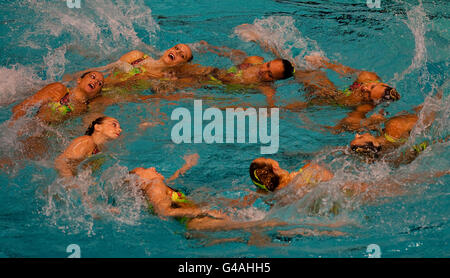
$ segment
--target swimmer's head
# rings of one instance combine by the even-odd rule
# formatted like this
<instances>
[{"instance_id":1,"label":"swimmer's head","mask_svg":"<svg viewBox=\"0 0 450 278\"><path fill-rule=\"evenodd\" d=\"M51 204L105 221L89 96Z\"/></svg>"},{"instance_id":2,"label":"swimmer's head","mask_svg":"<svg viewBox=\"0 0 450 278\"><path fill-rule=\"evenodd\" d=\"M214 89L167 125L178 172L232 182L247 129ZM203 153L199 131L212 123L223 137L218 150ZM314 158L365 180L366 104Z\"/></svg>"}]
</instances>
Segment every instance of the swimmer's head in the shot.
<instances>
[{"instance_id":1,"label":"swimmer's head","mask_svg":"<svg viewBox=\"0 0 450 278\"><path fill-rule=\"evenodd\" d=\"M143 179L150 180L159 179L164 180L164 176L157 172L155 168L153 167L147 168L139 167L135 169L134 169L128 173L133 174L135 174L139 176L139 177Z\"/></svg>"},{"instance_id":2,"label":"swimmer's head","mask_svg":"<svg viewBox=\"0 0 450 278\"><path fill-rule=\"evenodd\" d=\"M378 153L382 150L382 148L381 144L377 141L375 137L369 133L367 133L360 135L361 134L356 134L354 140L351 141L350 146L351 150L356 153L359 154L366 155L372 157L378 157Z\"/></svg>"},{"instance_id":3,"label":"swimmer's head","mask_svg":"<svg viewBox=\"0 0 450 278\"><path fill-rule=\"evenodd\" d=\"M265 82L270 82L283 79L286 79L293 76L294 70L293 66L289 61L282 59L276 59L265 63L261 65L259 72L259 77L260 81Z\"/></svg>"},{"instance_id":4,"label":"swimmer's head","mask_svg":"<svg viewBox=\"0 0 450 278\"><path fill-rule=\"evenodd\" d=\"M85 135L93 136L92 135L97 132L102 135L108 139L111 140L117 139L120 135L122 131L122 130L119 123L117 119L105 116L104 117L100 117L93 121L90 125L85 133Z\"/></svg>"},{"instance_id":5,"label":"swimmer's head","mask_svg":"<svg viewBox=\"0 0 450 278\"><path fill-rule=\"evenodd\" d=\"M193 59L193 55L191 50L189 46L185 44L178 44L173 47L165 51L161 58L162 61L168 66L174 66L183 64L189 62Z\"/></svg>"},{"instance_id":6,"label":"swimmer's head","mask_svg":"<svg viewBox=\"0 0 450 278\"><path fill-rule=\"evenodd\" d=\"M79 88L85 92L89 100L90 99L96 97L101 91L103 87L104 83L104 77L102 73L95 71L90 71L92 72L87 72L82 75L77 81L78 85Z\"/></svg>"},{"instance_id":7,"label":"swimmer's head","mask_svg":"<svg viewBox=\"0 0 450 278\"><path fill-rule=\"evenodd\" d=\"M384 101L396 101L400 99L400 95L395 88L390 87L388 84L379 82L367 82L369 83L364 83L361 87L362 91L367 94L367 98L371 101L377 104Z\"/></svg>"},{"instance_id":8,"label":"swimmer's head","mask_svg":"<svg viewBox=\"0 0 450 278\"><path fill-rule=\"evenodd\" d=\"M253 183L259 188L265 191L274 191L279 185L281 179L277 172L276 166L273 162L277 162L275 161L266 159L260 160L262 159L255 159L251 164L249 170L250 177Z\"/></svg>"}]
</instances>

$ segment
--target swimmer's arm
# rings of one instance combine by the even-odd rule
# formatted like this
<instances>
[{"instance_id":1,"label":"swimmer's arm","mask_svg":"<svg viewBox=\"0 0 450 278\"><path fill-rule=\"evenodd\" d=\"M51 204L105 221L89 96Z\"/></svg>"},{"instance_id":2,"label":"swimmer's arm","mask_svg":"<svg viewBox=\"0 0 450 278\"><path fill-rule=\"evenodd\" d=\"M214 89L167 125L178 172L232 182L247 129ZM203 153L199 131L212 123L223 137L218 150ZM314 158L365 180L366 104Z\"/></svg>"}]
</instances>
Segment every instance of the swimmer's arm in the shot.
<instances>
[{"instance_id":1,"label":"swimmer's arm","mask_svg":"<svg viewBox=\"0 0 450 278\"><path fill-rule=\"evenodd\" d=\"M181 175L182 175L187 172L187 171L198 163L198 160L199 156L196 152L195 154L184 156L185 164L173 174L170 178L165 181L168 182L168 183L176 179Z\"/></svg>"},{"instance_id":2,"label":"swimmer's arm","mask_svg":"<svg viewBox=\"0 0 450 278\"><path fill-rule=\"evenodd\" d=\"M398 178L391 176L376 181L363 183L359 182L349 182L345 183L342 189L347 196L357 196L363 194L363 199L366 201L372 201L379 197L389 197L403 195L407 193L407 189L404 184L413 183L423 183L450 174L450 170L445 170L443 171L439 171L432 173L428 172L420 173L416 173L410 174L406 177Z\"/></svg>"},{"instance_id":3,"label":"swimmer's arm","mask_svg":"<svg viewBox=\"0 0 450 278\"><path fill-rule=\"evenodd\" d=\"M219 197L216 199L223 205L229 207L233 207L244 208L252 206L256 200L260 198L261 196L257 194L251 193L241 198L243 199L231 199L227 198Z\"/></svg>"},{"instance_id":4,"label":"swimmer's arm","mask_svg":"<svg viewBox=\"0 0 450 278\"><path fill-rule=\"evenodd\" d=\"M377 113L372 114L368 119L365 115L376 107L371 104L364 104L359 106L354 110L347 114L347 116L343 119L335 126L330 128L336 132L353 131L360 131L364 129L367 130L378 130L380 125L387 120L383 114L383 110L381 110Z\"/></svg>"},{"instance_id":5,"label":"swimmer's arm","mask_svg":"<svg viewBox=\"0 0 450 278\"><path fill-rule=\"evenodd\" d=\"M361 71L338 63L333 63L329 61L325 58L319 55L308 55L310 56L305 56L305 60L311 65L317 68L324 68L332 70L342 75L356 74L357 73L361 72Z\"/></svg>"},{"instance_id":6,"label":"swimmer's arm","mask_svg":"<svg viewBox=\"0 0 450 278\"><path fill-rule=\"evenodd\" d=\"M92 147L90 143L87 138L83 136L74 140L66 149L61 155L56 158L55 163L55 167L59 173L63 177L72 177L76 175L76 169L77 165L88 156L90 151L92 151Z\"/></svg>"},{"instance_id":7,"label":"swimmer's arm","mask_svg":"<svg viewBox=\"0 0 450 278\"><path fill-rule=\"evenodd\" d=\"M89 69L85 70L72 74L67 74L63 76L62 81L70 81L75 80L83 75L84 73L94 71L110 73L112 69L117 68L124 72L128 72L132 67L131 63L139 59L144 57L145 53L137 50L133 50L125 54L119 58L119 60L104 66Z\"/></svg>"},{"instance_id":8,"label":"swimmer's arm","mask_svg":"<svg viewBox=\"0 0 450 278\"><path fill-rule=\"evenodd\" d=\"M145 53L141 51L137 50L134 50L127 53L120 57L119 61L125 62L129 64L130 64L135 61L144 57L145 55Z\"/></svg>"},{"instance_id":9,"label":"swimmer's arm","mask_svg":"<svg viewBox=\"0 0 450 278\"><path fill-rule=\"evenodd\" d=\"M210 44L205 41L200 41L200 44L204 45L208 51L209 51L219 56L224 57L230 58L235 64L240 64L247 56L247 55L244 51L235 49L232 49L225 46L218 47Z\"/></svg>"},{"instance_id":10,"label":"swimmer's arm","mask_svg":"<svg viewBox=\"0 0 450 278\"><path fill-rule=\"evenodd\" d=\"M266 100L268 107L275 107L275 102L274 97L276 93L276 89L271 86L267 85L262 85L257 88L266 96Z\"/></svg>"},{"instance_id":11,"label":"swimmer's arm","mask_svg":"<svg viewBox=\"0 0 450 278\"><path fill-rule=\"evenodd\" d=\"M28 109L38 104L42 105L47 103L51 101L59 101L64 95L67 91L67 88L61 83L53 83L46 86L32 96L28 98L21 103L13 107L12 111L13 113L12 118L12 122L22 117L26 114Z\"/></svg>"}]
</instances>

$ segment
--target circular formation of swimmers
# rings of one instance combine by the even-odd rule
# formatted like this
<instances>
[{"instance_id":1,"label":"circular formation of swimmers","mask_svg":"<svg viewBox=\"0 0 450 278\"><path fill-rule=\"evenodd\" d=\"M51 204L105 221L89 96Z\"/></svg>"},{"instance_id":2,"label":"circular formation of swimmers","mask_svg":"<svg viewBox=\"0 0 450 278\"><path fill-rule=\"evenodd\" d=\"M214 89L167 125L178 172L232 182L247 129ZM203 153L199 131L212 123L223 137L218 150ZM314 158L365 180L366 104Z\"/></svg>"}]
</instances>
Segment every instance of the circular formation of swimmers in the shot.
<instances>
[{"instance_id":1,"label":"circular formation of swimmers","mask_svg":"<svg viewBox=\"0 0 450 278\"><path fill-rule=\"evenodd\" d=\"M396 165L410 162L431 143L425 142L415 146L401 157L392 158L392 151L405 143L418 120L422 106L415 108L415 113L406 113L386 119L381 111L366 117L380 103L400 100L400 95L396 89L382 81L376 73L352 68L338 63L334 63L323 57L316 55L304 57L310 67L305 68L285 59L273 48L261 39L249 26L245 24L240 27L241 38L259 43L263 49L271 51L277 58L268 62L259 56L248 56L244 51L211 45L203 40L198 44L202 51L209 51L223 57L228 57L235 65L227 69L195 64L192 50L187 44L178 44L167 50L159 58L154 58L138 50L132 50L108 65L82 71L71 76L77 82L75 87L69 88L59 82L49 84L30 97L13 107L10 126L26 115L31 116L46 124L60 124L70 118L91 113L98 116L89 120L89 126L85 134L73 140L69 145L55 160L55 167L61 177L69 179L77 175L77 167L89 157L104 151L105 144L118 138L123 130L117 119L101 114L108 105L123 101L133 101L129 95L120 94L120 89L133 90L135 84L145 84L162 98L166 92L174 92L183 88L200 88L204 86L227 86L238 85L260 91L266 97L267 107L276 107L274 99L276 92L273 84L278 80L292 78L302 84L308 101L289 104L281 108L295 111L312 105L335 105L352 108L351 112L335 126L330 128L330 132L356 132L353 140L348 143L350 151L363 157L367 162L391 158ZM280 221L236 221L222 211L210 209L195 203L182 193L167 185L195 165L199 157L195 154L185 157L186 164L171 177L167 179L154 168L139 167L129 172L139 180L138 185L147 199L152 212L159 216L172 217L184 222L190 230L219 229L233 229L247 227L264 227L287 224ZM272 159L261 157L253 160L249 168L250 178L257 190L256 194L238 201L243 205L250 205L260 196L276 192L292 183L295 178L295 188L307 187L333 179L334 174L324 165L309 163L297 171L289 172ZM393 188L402 181L390 181L386 179L375 183L352 181L344 184L340 187L345 194L354 195L373 190L385 190L389 187ZM353 84L344 90L338 88L328 77L324 69L329 69L343 76L355 78ZM22 144L31 157L34 141L27 139ZM424 117L424 125L431 125L435 117L432 112ZM379 131L376 137L369 131ZM434 97L441 98L443 94L439 93ZM33 134L35 138L45 134ZM138 96L142 101L147 96ZM31 109L38 107L35 113Z\"/></svg>"}]
</instances>

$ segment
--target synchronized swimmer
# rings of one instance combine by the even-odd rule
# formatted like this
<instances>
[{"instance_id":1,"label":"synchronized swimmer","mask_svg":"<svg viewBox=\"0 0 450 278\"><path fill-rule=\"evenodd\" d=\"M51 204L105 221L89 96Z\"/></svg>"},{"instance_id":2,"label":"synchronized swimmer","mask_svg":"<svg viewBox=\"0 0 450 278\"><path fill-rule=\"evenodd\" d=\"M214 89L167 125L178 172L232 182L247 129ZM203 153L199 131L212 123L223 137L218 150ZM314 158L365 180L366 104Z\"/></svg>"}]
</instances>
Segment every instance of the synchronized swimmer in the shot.
<instances>
[{"instance_id":1,"label":"synchronized swimmer","mask_svg":"<svg viewBox=\"0 0 450 278\"><path fill-rule=\"evenodd\" d=\"M383 82L376 73L357 69L331 62L318 55L306 56L305 61L315 69L303 68L286 59L258 35L248 23L237 27L239 35L243 40L257 42L264 49L273 53L277 58L267 62L261 56L248 56L244 51L221 46L214 46L204 41L199 42L202 51L210 51L220 56L230 58L234 65L226 69L190 63L193 59L192 49L186 44L178 44L168 49L158 58L153 58L139 50L130 51L108 65L79 72L73 75L76 79L76 87L70 88L59 82L49 84L30 97L13 107L10 127L37 107L34 118L46 124L62 123L67 119L91 113L103 113L106 106L116 102L101 91L111 91L140 80L151 82L151 89L158 92L157 84L162 81L173 85L164 91L175 91L185 87L223 86L229 89L249 88L258 90L265 95L268 107L276 107L274 97L276 93L274 82L292 77L304 87L308 101L290 103L283 108L294 110L314 105L336 105L355 109L335 126L327 128L333 133L381 130L380 126L385 124L379 136L375 137L371 133L357 134L348 146L352 152L363 155L372 162L380 156L391 156L392 151L406 142L413 127L417 124L422 106L416 108L416 113L402 114L386 119L381 111L366 117L379 103L400 100L400 95L396 89ZM151 213L164 217L172 217L184 224L188 230L224 230L263 227L284 226L288 223L277 221L237 221L225 213L196 203L185 194L167 185L196 164L199 157L196 153L186 158L186 164L168 180L153 167L147 168L139 167L129 172L138 179L137 185L147 199ZM325 166L312 162L306 164L297 171L290 172L280 167L279 163L273 159L260 157L253 160L249 168L250 179L257 188L256 197L246 204L251 206L257 198L289 187L299 192L334 179L336 175ZM102 114L90 123L85 135L75 138L55 160L54 164L59 176L64 178L66 182L77 175L77 169L81 163L90 157L104 151L107 143L117 139L123 131L117 119ZM342 192L351 196L371 192L378 196L387 193L400 194L400 181L385 180L381 182L348 181L340 186ZM354 82L346 89L340 89L330 80L322 69L330 69L343 76L354 76ZM408 163L427 147L427 142L412 147L414 155L401 160ZM434 113L425 116L425 126L431 125L434 119ZM124 101L130 99L119 94L115 98ZM448 174L448 172L433 173L432 177ZM417 179L427 176L417 174ZM443 97L441 91L436 98ZM301 194L295 198L303 198Z\"/></svg>"}]
</instances>

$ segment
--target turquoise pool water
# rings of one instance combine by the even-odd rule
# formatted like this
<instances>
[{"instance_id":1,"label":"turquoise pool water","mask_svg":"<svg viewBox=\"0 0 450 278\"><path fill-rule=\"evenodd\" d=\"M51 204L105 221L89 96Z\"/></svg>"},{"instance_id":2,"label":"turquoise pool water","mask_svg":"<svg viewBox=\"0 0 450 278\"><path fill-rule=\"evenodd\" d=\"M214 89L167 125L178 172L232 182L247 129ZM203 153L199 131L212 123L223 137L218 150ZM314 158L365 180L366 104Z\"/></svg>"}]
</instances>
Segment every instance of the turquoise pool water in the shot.
<instances>
[{"instance_id":1,"label":"turquoise pool water","mask_svg":"<svg viewBox=\"0 0 450 278\"><path fill-rule=\"evenodd\" d=\"M108 107L106 114L119 120L124 131L120 139L109 146L106 161L98 172L81 171L76 180L96 202L93 208L84 207L77 192L69 193L63 189L53 168L53 160L71 140L85 133L80 119L73 119L61 126L52 127L48 156L38 161L20 160L7 170L0 173L0 257L67 257L66 247L72 243L80 246L82 257L366 257L368 244L379 244L383 257L449 257L449 187L450 177L446 176L431 180L410 181L404 185L405 195L380 198L368 203L358 198L347 199L338 192L337 186L345 180L371 181L388 177L399 180L419 174L425 175L450 169L449 143L435 143L410 164L394 169L383 163L364 165L354 158L342 155L340 151L355 136L350 133L334 135L316 127L335 123L350 111L339 107L313 107L297 112L280 111L280 146L277 153L269 156L279 161L282 167L292 171L311 159L326 164L337 176L330 182L321 184L302 198L285 206L277 205L271 210L260 201L251 208L231 211L240 220L253 220L278 218L293 223L292 227L318 231L340 231L342 236L316 235L282 236L279 232L287 227L263 230L269 242L261 246L238 242L210 245L211 239L239 237L249 241L249 231L237 231L186 235L186 229L177 222L147 214L142 196L120 183L129 170L139 166L154 167L167 177L182 165L184 154L196 153L200 155L199 163L176 182L175 186L199 201L213 201L220 197L237 198L254 189L248 176L248 167L251 161L260 155L260 144L173 144L170 134L175 122L169 119L175 107L186 107L192 111L193 99L186 98L172 101L156 100L140 103L124 103ZM107 0L81 1L81 9L69 9L64 1L0 0L0 90L1 156L11 155L19 149L15 128L7 127L12 107L48 83L60 80L64 74L109 63L131 49L155 50L154 54L180 42L188 43L195 50L200 40L244 50L249 54L260 55L270 60L275 57L254 44L242 41L234 32L235 27L244 23L255 23L278 48L286 50L286 56L301 65L305 55L317 52L352 67L375 71L386 81L396 87L402 96L400 101L382 107L391 115L410 109L426 101L426 108L438 111L432 129L415 128L408 144L447 137L449 129L448 71L449 67L449 3L444 1L381 1L381 9L370 9L364 1L261 1L191 1ZM226 92L220 88L184 89L203 101L204 108L214 105L264 104L264 97L256 92ZM276 82L278 105L305 99L301 86L291 80ZM195 62L222 67L231 66L230 61L212 54L194 51ZM439 89L444 89L443 103L438 106L427 98ZM336 200L343 205L339 215L328 214L326 209ZM318 200L323 210L312 215L307 208ZM112 205L121 209L119 215L109 213L107 208ZM143 121L159 123L149 128L138 128ZM318 226L344 223L336 228Z\"/></svg>"}]
</instances>

